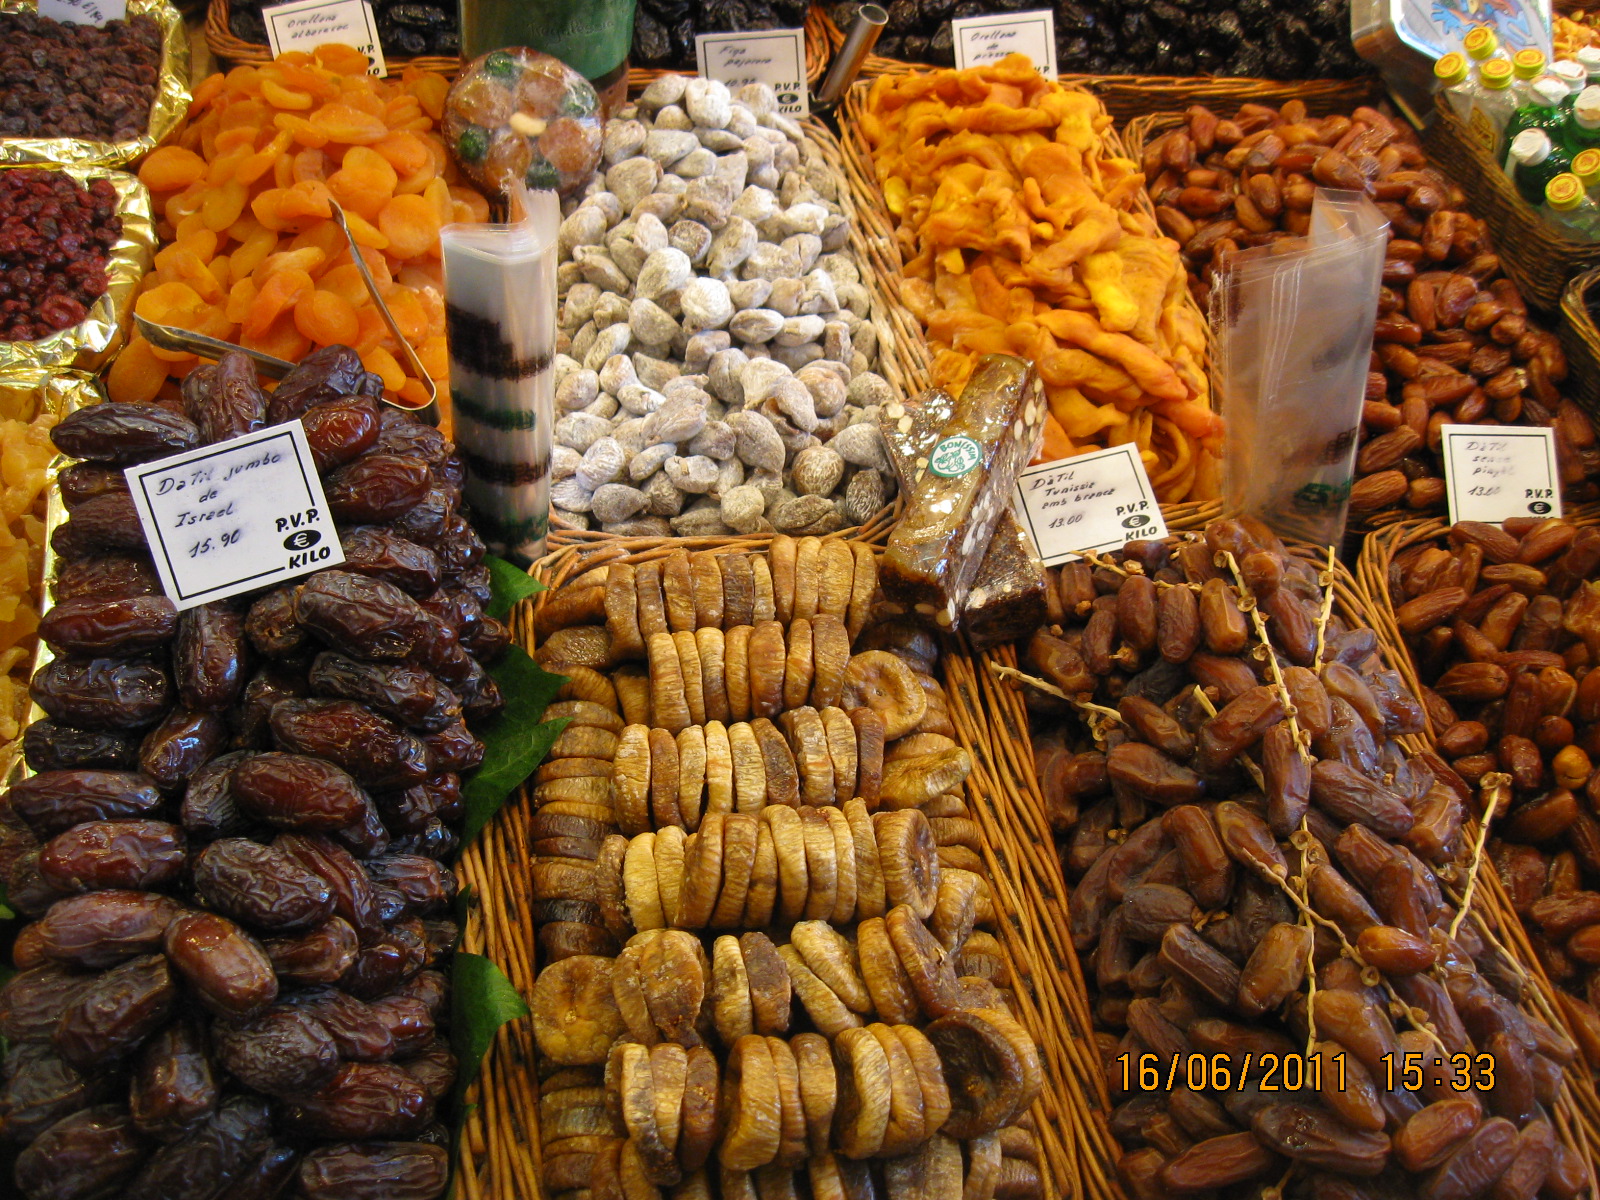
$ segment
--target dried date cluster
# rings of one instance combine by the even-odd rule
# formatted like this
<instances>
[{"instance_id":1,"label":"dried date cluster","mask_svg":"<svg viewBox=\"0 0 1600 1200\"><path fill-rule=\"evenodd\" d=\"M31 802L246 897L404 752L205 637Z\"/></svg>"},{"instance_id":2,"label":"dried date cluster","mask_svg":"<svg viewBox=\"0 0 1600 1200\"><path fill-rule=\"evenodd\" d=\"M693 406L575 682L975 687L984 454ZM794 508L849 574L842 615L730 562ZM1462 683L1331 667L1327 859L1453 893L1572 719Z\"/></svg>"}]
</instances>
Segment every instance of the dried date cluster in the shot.
<instances>
[{"instance_id":1,"label":"dried date cluster","mask_svg":"<svg viewBox=\"0 0 1600 1200\"><path fill-rule=\"evenodd\" d=\"M30 341L82 322L107 287L106 264L122 230L115 192L109 180L96 179L85 188L63 173L43 169L27 168L0 172L0 341Z\"/></svg>"},{"instance_id":2,"label":"dried date cluster","mask_svg":"<svg viewBox=\"0 0 1600 1200\"><path fill-rule=\"evenodd\" d=\"M1413 654L1439 752L1471 784L1494 771L1508 774L1510 793L1495 815L1490 855L1549 977L1570 992L1561 1003L1590 1063L1600 1063L1600 888L1600 824L1594 817L1600 797L1600 677L1600 585L1592 581L1600 570L1600 530L1555 519L1512 519L1499 528L1475 522L1456 523L1439 541L1424 541L1394 556L1387 581L1397 623Z\"/></svg>"},{"instance_id":3,"label":"dried date cluster","mask_svg":"<svg viewBox=\"0 0 1600 1200\"><path fill-rule=\"evenodd\" d=\"M1568 498L1585 501L1599 495L1600 451L1589 418L1557 387L1567 378L1567 359L1556 336L1533 323L1515 284L1504 276L1484 222L1466 212L1464 193L1427 161L1413 134L1374 108L1357 108L1352 114L1310 118L1300 100L1277 109L1247 103L1229 120L1199 105L1189 108L1187 122L1148 143L1142 163L1162 228L1180 243L1191 273L1191 287L1203 309L1209 301L1212 276L1236 251L1307 233L1316 187L1366 191L1391 224L1350 507L1359 514L1400 506L1435 512L1444 506L1445 486L1439 454L1444 423L1553 426L1563 484Z\"/></svg>"},{"instance_id":4,"label":"dried date cluster","mask_svg":"<svg viewBox=\"0 0 1600 1200\"><path fill-rule=\"evenodd\" d=\"M460 53L460 37L458 13L455 5L404 0L379 0L374 5L378 38L385 55L454 57ZM262 0L237 0L229 8L229 26L234 35L249 42L264 44L269 41L261 12Z\"/></svg>"},{"instance_id":5,"label":"dried date cluster","mask_svg":"<svg viewBox=\"0 0 1600 1200\"><path fill-rule=\"evenodd\" d=\"M1097 74L1231 75L1283 79L1348 78L1370 70L1350 47L1348 0L1317 0L1288 9L1265 0L1238 0L1224 7L1197 0L1059 0L1053 6L1058 58L1062 71ZM955 65L950 19L1029 10L1040 7L1034 0L895 0L887 6L890 18L875 52L915 62ZM859 5L847 2L829 5L831 16L840 29L848 29Z\"/></svg>"},{"instance_id":6,"label":"dried date cluster","mask_svg":"<svg viewBox=\"0 0 1600 1200\"><path fill-rule=\"evenodd\" d=\"M33 773L0 800L0 873L8 903L30 918L13 951L19 974L0 990L0 1031L12 1044L0 1090L0 1130L17 1149L15 1183L27 1200L87 1200L124 1188L132 1195L432 1199L447 1183L448 1135L434 1116L456 1073L443 1031L454 877L439 860L454 848L461 776L484 752L464 722L493 715L502 699L481 665L505 648L506 630L480 609L488 594L481 546L459 511L461 464L440 434L374 399L382 387L347 346L312 354L267 397L241 353L189 374L182 405L99 404L68 416L52 432L58 448L82 461L61 473L69 517L52 538L60 560L40 634L56 657L34 677L32 696L48 715L27 730L23 748ZM268 591L178 612L162 593L120 468L294 418L302 419L344 547L346 563Z\"/></svg>"},{"instance_id":7,"label":"dried date cluster","mask_svg":"<svg viewBox=\"0 0 1600 1200\"><path fill-rule=\"evenodd\" d=\"M1293 1168L1287 1195L1314 1197L1577 1196L1589 1187L1583 1159L1559 1138L1551 1113L1577 1049L1567 1037L1519 1007L1525 977L1478 910L1456 917L1472 842L1461 832L1472 791L1435 753L1408 754L1395 737L1424 729L1424 708L1375 657L1375 634L1334 617L1319 629L1322 598L1316 571L1259 526L1217 520L1191 542L1135 542L1103 565L1067 564L1056 579L1059 625L1036 635L1028 651L1035 670L1068 695L1097 704L1094 748L1077 749L1062 735L1060 702L1040 702L1035 744L1041 778L1064 842L1072 936L1091 983L1096 1032L1115 1106L1110 1125L1125 1149L1117 1172L1138 1200L1204 1192L1249 1197ZM1419 1081L1401 1073L1408 1054L1425 1064Z\"/></svg>"},{"instance_id":8,"label":"dried date cluster","mask_svg":"<svg viewBox=\"0 0 1600 1200\"><path fill-rule=\"evenodd\" d=\"M0 14L0 137L75 138L102 141L129 141L146 135L162 57L162 32L155 19L145 15L108 22L104 27L60 22L29 12Z\"/></svg>"},{"instance_id":9,"label":"dried date cluster","mask_svg":"<svg viewBox=\"0 0 1600 1200\"><path fill-rule=\"evenodd\" d=\"M634 66L696 68L696 35L704 33L799 28L805 23L808 4L801 0L641 0L635 11L631 61Z\"/></svg>"},{"instance_id":10,"label":"dried date cluster","mask_svg":"<svg viewBox=\"0 0 1600 1200\"><path fill-rule=\"evenodd\" d=\"M998 918L979 854L979 829L960 791L972 767L934 675L937 647L915 625L868 625L878 574L873 548L832 538L777 536L766 552L708 551L597 566L545 598L535 617L539 659L571 680L547 715L571 718L532 783L531 876L541 961L532 1007L543 1069L543 1183L550 1194L588 1186L598 1195L697 1197L873 1196L1025 1200L1043 1191L1031 1102L1044 1084L1037 1048L1012 1013L1013 979L996 936Z\"/></svg>"}]
</instances>

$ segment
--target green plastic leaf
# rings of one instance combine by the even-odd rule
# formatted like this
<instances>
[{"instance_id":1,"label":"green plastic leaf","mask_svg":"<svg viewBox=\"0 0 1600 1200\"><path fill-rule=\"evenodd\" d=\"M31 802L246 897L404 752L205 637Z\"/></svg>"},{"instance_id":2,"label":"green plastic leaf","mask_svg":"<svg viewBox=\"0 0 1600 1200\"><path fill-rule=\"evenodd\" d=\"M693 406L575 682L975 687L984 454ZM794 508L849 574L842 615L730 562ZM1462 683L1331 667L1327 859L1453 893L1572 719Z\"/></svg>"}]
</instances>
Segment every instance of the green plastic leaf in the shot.
<instances>
[{"instance_id":1,"label":"green plastic leaf","mask_svg":"<svg viewBox=\"0 0 1600 1200\"><path fill-rule=\"evenodd\" d=\"M489 670L507 701L504 709L489 726L478 733L485 746L484 760L463 785L463 799L466 812L460 844L466 847L499 810L509 796L537 767L569 719L563 718L541 724L545 709L567 678L545 671L524 650L512 645L499 663Z\"/></svg>"},{"instance_id":2,"label":"green plastic leaf","mask_svg":"<svg viewBox=\"0 0 1600 1200\"><path fill-rule=\"evenodd\" d=\"M489 572L491 596L485 610L491 617L503 621L507 618L516 603L545 589L545 585L514 564L493 556L485 556L483 561Z\"/></svg>"},{"instance_id":3,"label":"green plastic leaf","mask_svg":"<svg viewBox=\"0 0 1600 1200\"><path fill-rule=\"evenodd\" d=\"M460 952L454 955L451 992L452 1002L452 1043L459 1062L455 1099L459 1105L467 1087L478 1077L484 1058L498 1030L506 1023L529 1015L530 1007L494 962L482 955Z\"/></svg>"}]
</instances>

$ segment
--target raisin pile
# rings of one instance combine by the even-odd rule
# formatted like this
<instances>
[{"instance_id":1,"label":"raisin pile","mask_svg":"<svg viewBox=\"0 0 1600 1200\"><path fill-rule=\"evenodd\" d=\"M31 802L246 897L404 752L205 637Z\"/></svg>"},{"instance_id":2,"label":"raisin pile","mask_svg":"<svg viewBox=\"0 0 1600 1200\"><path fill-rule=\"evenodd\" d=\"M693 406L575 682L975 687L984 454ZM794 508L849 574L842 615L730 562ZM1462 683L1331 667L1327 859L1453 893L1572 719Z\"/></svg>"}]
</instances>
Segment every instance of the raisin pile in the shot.
<instances>
[{"instance_id":1,"label":"raisin pile","mask_svg":"<svg viewBox=\"0 0 1600 1200\"><path fill-rule=\"evenodd\" d=\"M142 15L100 27L62 23L26 12L0 16L0 136L67 137L104 141L127 141L146 134L162 56L162 31L154 19Z\"/></svg>"},{"instance_id":2,"label":"raisin pile","mask_svg":"<svg viewBox=\"0 0 1600 1200\"><path fill-rule=\"evenodd\" d=\"M115 191L106 179L95 180L86 189L67 176L50 170L27 168L0 172L0 341L30 341L84 321L92 305L107 290L106 261L121 232Z\"/></svg>"}]
</instances>

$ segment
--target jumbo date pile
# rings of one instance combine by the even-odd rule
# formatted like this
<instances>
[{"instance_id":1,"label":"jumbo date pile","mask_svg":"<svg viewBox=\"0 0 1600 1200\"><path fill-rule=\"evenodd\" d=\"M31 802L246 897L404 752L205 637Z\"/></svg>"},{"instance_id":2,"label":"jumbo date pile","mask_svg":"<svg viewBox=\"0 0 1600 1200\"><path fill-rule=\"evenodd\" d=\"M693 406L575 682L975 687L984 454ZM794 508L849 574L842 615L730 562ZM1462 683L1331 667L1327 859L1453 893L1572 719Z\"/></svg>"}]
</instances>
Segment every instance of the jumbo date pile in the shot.
<instances>
[{"instance_id":1,"label":"jumbo date pile","mask_svg":"<svg viewBox=\"0 0 1600 1200\"><path fill-rule=\"evenodd\" d=\"M1391 223L1350 507L1359 514L1399 506L1434 512L1444 506L1445 486L1439 455L1443 423L1553 426L1565 494L1575 501L1595 498L1600 452L1589 418L1558 387L1567 377L1567 360L1555 335L1537 326L1490 244L1486 224L1466 212L1462 190L1427 162L1412 133L1373 108L1357 108L1351 115L1310 118L1300 100L1277 109L1247 103L1229 120L1201 106L1190 107L1186 122L1148 143L1142 165L1162 228L1180 244L1191 274L1191 288L1203 309L1208 303L1213 272L1235 251L1306 233L1316 186L1367 191Z\"/></svg>"},{"instance_id":2,"label":"jumbo date pile","mask_svg":"<svg viewBox=\"0 0 1600 1200\"><path fill-rule=\"evenodd\" d=\"M796 28L804 25L809 5L802 0L640 0L635 13L631 60L635 66L694 68L696 61L696 36L701 33Z\"/></svg>"},{"instance_id":3,"label":"jumbo date pile","mask_svg":"<svg viewBox=\"0 0 1600 1200\"><path fill-rule=\"evenodd\" d=\"M0 136L128 141L146 134L162 58L162 32L156 21L146 14L108 22L103 26L59 22L30 11L0 14Z\"/></svg>"},{"instance_id":4,"label":"jumbo date pile","mask_svg":"<svg viewBox=\"0 0 1600 1200\"><path fill-rule=\"evenodd\" d=\"M90 309L107 288L106 264L121 232L116 193L108 179L95 179L85 188L62 172L24 167L0 172L0 341L32 341L86 320Z\"/></svg>"},{"instance_id":5,"label":"jumbo date pile","mask_svg":"<svg viewBox=\"0 0 1600 1200\"><path fill-rule=\"evenodd\" d=\"M535 618L539 658L571 681L546 715L571 718L532 782L532 912L543 962L533 997L534 1032L540 1049L544 1189L554 1195L589 1186L597 1196L733 1198L887 1196L894 1200L1025 1200L1044 1191L1030 1104L1044 1083L1037 1048L1010 1010L1013 980L996 937L997 915L979 853L978 827L961 793L972 760L956 742L930 633L912 624L868 625L878 576L873 548L832 538L777 536L765 552L677 550L663 559L600 565L544 598Z\"/></svg>"},{"instance_id":6,"label":"jumbo date pile","mask_svg":"<svg viewBox=\"0 0 1600 1200\"><path fill-rule=\"evenodd\" d=\"M1600 820L1600 771L1600 609L1600 528L1577 528L1559 519L1512 519L1500 526L1459 522L1437 541L1420 543L1395 556L1388 575L1389 594L1419 673L1438 750L1469 783L1495 771L1510 775L1510 808L1501 807L1493 823L1492 859L1549 977L1570 992L1561 1002L1591 1064L1600 1060Z\"/></svg>"},{"instance_id":7,"label":"jumbo date pile","mask_svg":"<svg viewBox=\"0 0 1600 1200\"><path fill-rule=\"evenodd\" d=\"M1248 1197L1293 1169L1287 1194L1315 1198L1576 1196L1588 1186L1582 1157L1560 1143L1549 1113L1577 1051L1568 1038L1519 1008L1521 974L1469 916L1451 937L1456 910L1445 889L1461 885L1467 786L1436 754L1407 755L1394 736L1423 729L1424 711L1395 674L1378 666L1373 633L1332 618L1319 642L1320 591L1315 572L1259 527L1218 520L1191 542L1130 542L1112 565L1067 564L1057 578L1060 626L1035 635L1028 652L1035 670L1068 694L1116 710L1115 721L1099 713L1102 744L1075 752L1044 703L1035 742L1043 784L1063 834L1073 939L1092 984L1096 1032L1115 1102L1111 1125L1125 1149L1118 1174L1137 1200L1202 1192ZM1301 918L1283 889L1291 887L1320 918L1314 927ZM1253 633L1250 608L1266 616L1270 653ZM1247 587L1238 590L1222 553L1232 554ZM1308 959L1315 964L1315 990L1305 989Z\"/></svg>"},{"instance_id":8,"label":"jumbo date pile","mask_svg":"<svg viewBox=\"0 0 1600 1200\"><path fill-rule=\"evenodd\" d=\"M181 408L109 403L80 410L54 427L56 446L82 461L60 476L70 518L53 535L60 563L40 633L57 658L35 676L31 694L49 716L26 731L23 750L35 773L0 800L0 866L8 903L32 919L13 949L19 974L0 990L0 1031L12 1043L0 1090L0 1133L17 1148L15 1185L28 1200L88 1200L105 1195L432 1199L446 1185L448 1136L434 1116L456 1069L442 1031L455 878L438 860L454 847L462 773L484 752L463 721L492 715L502 699L479 663L503 650L507 633L479 607L488 594L481 545L459 512L461 464L439 433L374 400L382 385L346 346L311 355L266 397L243 354L191 372ZM347 562L268 592L178 612L160 590L120 468L294 418L302 418L343 543Z\"/></svg>"},{"instance_id":9,"label":"jumbo date pile","mask_svg":"<svg viewBox=\"0 0 1600 1200\"><path fill-rule=\"evenodd\" d=\"M1290 79L1354 77L1370 70L1350 47L1348 0L1318 0L1289 8L1263 0L1239 0L1223 7L1200 0L1059 0L1053 5L1058 58L1063 71L1102 74L1230 75ZM1034 0L894 0L888 7L889 20L875 52L916 62L955 65L950 19L1037 9ZM837 27L848 30L859 4L848 2L828 5Z\"/></svg>"}]
</instances>

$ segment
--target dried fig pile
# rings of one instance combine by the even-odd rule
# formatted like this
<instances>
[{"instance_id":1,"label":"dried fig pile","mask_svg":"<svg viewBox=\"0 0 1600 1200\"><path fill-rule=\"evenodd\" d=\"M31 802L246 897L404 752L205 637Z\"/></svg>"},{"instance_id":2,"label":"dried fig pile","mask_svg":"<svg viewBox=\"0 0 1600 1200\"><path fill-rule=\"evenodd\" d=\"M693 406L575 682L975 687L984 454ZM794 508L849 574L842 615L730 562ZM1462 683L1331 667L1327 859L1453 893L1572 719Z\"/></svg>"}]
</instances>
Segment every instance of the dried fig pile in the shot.
<instances>
[{"instance_id":1,"label":"dried fig pile","mask_svg":"<svg viewBox=\"0 0 1600 1200\"><path fill-rule=\"evenodd\" d=\"M1514 282L1504 276L1484 222L1467 213L1461 189L1428 162L1412 131L1372 108L1312 119L1300 100L1276 108L1248 103L1230 120L1198 105L1188 109L1187 121L1148 142L1142 164L1161 227L1180 244L1191 274L1191 288L1203 309L1208 305L1214 272L1235 252L1307 233L1316 186L1366 191L1391 222L1350 507L1359 515L1402 506L1424 512L1443 510L1445 500L1440 427L1447 423L1550 426L1555 428L1563 487L1570 500L1595 499L1600 453L1590 419L1558 390L1569 369L1558 339L1531 318Z\"/></svg>"},{"instance_id":2,"label":"dried fig pile","mask_svg":"<svg viewBox=\"0 0 1600 1200\"><path fill-rule=\"evenodd\" d=\"M1057 577L1058 623L1036 634L1027 656L1034 671L1077 702L1040 699L1035 744L1040 777L1063 841L1072 935L1090 982L1096 1035L1115 1106L1110 1125L1125 1150L1117 1171L1130 1196L1254 1196L1266 1185L1307 1197L1577 1196L1588 1188L1584 1161L1560 1139L1550 1112L1578 1050L1567 1037L1521 1007L1525 977L1480 907L1458 915L1473 845L1462 829L1472 791L1437 754L1408 752L1395 738L1424 729L1424 709L1376 656L1376 636L1325 612L1317 571L1260 527L1222 519L1189 540L1131 543L1109 560L1066 564ZM1068 711L1083 711L1095 739L1070 740Z\"/></svg>"},{"instance_id":3,"label":"dried fig pile","mask_svg":"<svg viewBox=\"0 0 1600 1200\"><path fill-rule=\"evenodd\" d=\"M1438 750L1469 784L1503 772L1509 789L1494 816L1490 855L1549 977L1572 994L1561 997L1564 1011L1591 1064L1600 1061L1600 890L1600 824L1594 815L1600 795L1600 671L1596 670L1600 640L1600 530L1555 519L1508 519L1501 528L1474 522L1459 522L1436 541L1415 544L1394 557L1388 576L1388 593L1419 674Z\"/></svg>"},{"instance_id":4,"label":"dried fig pile","mask_svg":"<svg viewBox=\"0 0 1600 1200\"><path fill-rule=\"evenodd\" d=\"M481 547L460 509L461 463L444 437L375 399L382 387L347 346L312 354L267 396L240 353L189 374L181 406L105 403L77 411L53 429L56 447L81 461L60 474L69 519L52 536L59 560L40 634L55 656L33 679L32 697L48 715L27 729L23 744L31 775L0 798L0 872L7 903L29 918L12 951L18 972L0 991L0 1032L11 1044L0 1081L0 1132L17 1150L14 1185L26 1200L88 1200L105 1195L432 1199L447 1186L449 1133L435 1116L457 1071L444 1031L455 878L441 860L456 847L461 778L484 754L467 725L496 713L503 701L483 666L506 647L507 631L481 610L489 594ZM268 591L178 612L163 594L120 468L295 418L302 420L344 543L346 563Z\"/></svg>"},{"instance_id":5,"label":"dried fig pile","mask_svg":"<svg viewBox=\"0 0 1600 1200\"><path fill-rule=\"evenodd\" d=\"M930 635L909 625L872 624L878 565L870 547L834 539L775 537L766 552L689 552L595 567L546 598L535 619L539 662L571 680L546 715L571 718L532 783L533 916L544 967L535 984L534 1025L541 1055L544 1187L646 1197L1040 1196L1042 1185L1029 1106L1043 1084L1038 1052L1006 1001L1014 981L994 932L997 916L984 875L978 826L960 794L972 761L955 739Z\"/></svg>"}]
</instances>

